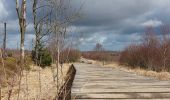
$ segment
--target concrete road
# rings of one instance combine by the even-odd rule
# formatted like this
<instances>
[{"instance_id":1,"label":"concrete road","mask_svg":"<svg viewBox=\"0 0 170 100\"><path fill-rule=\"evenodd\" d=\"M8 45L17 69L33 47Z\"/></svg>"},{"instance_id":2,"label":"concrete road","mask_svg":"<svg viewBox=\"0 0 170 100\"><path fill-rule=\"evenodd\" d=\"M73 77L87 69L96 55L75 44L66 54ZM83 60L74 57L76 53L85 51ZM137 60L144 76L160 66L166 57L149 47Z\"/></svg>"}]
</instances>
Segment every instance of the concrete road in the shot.
<instances>
[{"instance_id":1,"label":"concrete road","mask_svg":"<svg viewBox=\"0 0 170 100\"><path fill-rule=\"evenodd\" d=\"M98 65L88 64L79 63L75 64L77 71L73 85L72 90L72 100L121 100L152 100L170 100L170 81L160 81L153 78L146 77L144 76L140 76L135 74L122 71L118 69L106 68L102 67Z\"/></svg>"}]
</instances>

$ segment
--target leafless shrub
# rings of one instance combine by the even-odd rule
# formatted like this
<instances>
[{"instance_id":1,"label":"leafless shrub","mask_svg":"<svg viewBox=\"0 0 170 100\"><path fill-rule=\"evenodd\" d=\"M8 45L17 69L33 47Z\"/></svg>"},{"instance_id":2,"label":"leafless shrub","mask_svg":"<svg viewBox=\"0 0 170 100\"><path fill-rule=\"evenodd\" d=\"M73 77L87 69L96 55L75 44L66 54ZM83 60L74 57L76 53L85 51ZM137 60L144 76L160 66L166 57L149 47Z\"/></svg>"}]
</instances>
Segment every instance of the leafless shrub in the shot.
<instances>
[{"instance_id":1,"label":"leafless shrub","mask_svg":"<svg viewBox=\"0 0 170 100\"><path fill-rule=\"evenodd\" d=\"M167 61L170 61L170 38L169 38L162 33L161 35L163 38L158 37L156 33L152 27L148 27L150 28L147 28L145 33L143 37L142 38L142 42L139 44L132 44L125 49L121 54L119 61L121 63L126 64L132 67L139 67L150 70L157 71L167 70L169 69L168 67L170 63ZM165 28L161 28L161 31L166 33L168 32ZM168 35L167 33L166 35Z\"/></svg>"}]
</instances>

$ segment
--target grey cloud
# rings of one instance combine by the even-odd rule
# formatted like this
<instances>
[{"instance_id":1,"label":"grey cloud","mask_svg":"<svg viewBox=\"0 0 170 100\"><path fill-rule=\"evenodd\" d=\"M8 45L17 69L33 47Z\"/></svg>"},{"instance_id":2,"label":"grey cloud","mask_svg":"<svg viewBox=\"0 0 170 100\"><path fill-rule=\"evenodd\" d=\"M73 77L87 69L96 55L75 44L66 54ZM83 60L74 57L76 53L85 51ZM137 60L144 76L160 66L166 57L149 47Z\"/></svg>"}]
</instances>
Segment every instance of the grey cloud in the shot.
<instances>
[{"instance_id":1,"label":"grey cloud","mask_svg":"<svg viewBox=\"0 0 170 100\"><path fill-rule=\"evenodd\" d=\"M110 50L121 50L126 46L133 40L137 42L140 42L140 37L143 33L146 26L149 25L153 25L157 28L161 25L165 23L170 23L170 10L169 8L170 0L72 0L72 5L73 9L78 9L83 3L83 9L82 7L81 12L82 18L73 23L72 23L70 27L74 27L74 30L70 31L69 36L73 36L77 38L76 36L82 36L81 39L80 48L83 50L92 49L95 44L95 42L99 42L101 41L106 48ZM11 33L18 33L18 28L16 25L18 24L17 19L15 8L15 1L13 0L1 0L0 3L0 9L2 2L4 7L0 10L5 9L5 11L9 14L2 18L10 22L8 23L13 23L8 27L11 29L9 29ZM32 16L31 5L30 0L28 0L27 15L29 21L33 21L32 20L31 14ZM30 22L30 27L28 28L29 32L28 31L29 34L32 30L31 24ZM31 36L29 35L29 37L33 37ZM14 32L12 31L17 30ZM73 11L75 10L70 10Z\"/></svg>"},{"instance_id":2,"label":"grey cloud","mask_svg":"<svg viewBox=\"0 0 170 100\"><path fill-rule=\"evenodd\" d=\"M80 30L76 32L84 35L84 42L90 38L93 37L93 34L107 38L104 43L107 47L108 44L109 46L111 41L117 45L117 48L112 48L114 49L120 48L118 49L120 49L127 44L131 43L132 39L133 40L137 42L140 42L140 38L139 38L143 33L145 29L146 26L151 25L157 28L165 23L169 23L170 12L169 5L170 1L168 0L156 0L158 1L152 0L84 0L84 8L82 11L83 15L82 19L81 19L73 24L75 26ZM117 38L114 38L114 35L108 35L110 34L118 34Z\"/></svg>"}]
</instances>

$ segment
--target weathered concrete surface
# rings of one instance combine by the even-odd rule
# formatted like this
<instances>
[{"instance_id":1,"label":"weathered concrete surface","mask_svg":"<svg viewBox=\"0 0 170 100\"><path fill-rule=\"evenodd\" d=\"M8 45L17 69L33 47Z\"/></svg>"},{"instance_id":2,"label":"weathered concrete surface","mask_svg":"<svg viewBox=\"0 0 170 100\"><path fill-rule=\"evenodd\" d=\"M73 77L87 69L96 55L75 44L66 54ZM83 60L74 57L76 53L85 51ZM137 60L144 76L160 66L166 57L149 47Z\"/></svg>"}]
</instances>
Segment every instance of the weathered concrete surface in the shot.
<instances>
[{"instance_id":1,"label":"weathered concrete surface","mask_svg":"<svg viewBox=\"0 0 170 100\"><path fill-rule=\"evenodd\" d=\"M84 64L77 63L75 66L77 71L73 85L72 90L72 100L109 100L117 100L115 99L122 100L133 100L131 99L140 100L146 100L150 99L155 100L170 100L170 81L160 81L152 78L141 76L135 74L122 71L118 69L106 68L91 64Z\"/></svg>"}]
</instances>

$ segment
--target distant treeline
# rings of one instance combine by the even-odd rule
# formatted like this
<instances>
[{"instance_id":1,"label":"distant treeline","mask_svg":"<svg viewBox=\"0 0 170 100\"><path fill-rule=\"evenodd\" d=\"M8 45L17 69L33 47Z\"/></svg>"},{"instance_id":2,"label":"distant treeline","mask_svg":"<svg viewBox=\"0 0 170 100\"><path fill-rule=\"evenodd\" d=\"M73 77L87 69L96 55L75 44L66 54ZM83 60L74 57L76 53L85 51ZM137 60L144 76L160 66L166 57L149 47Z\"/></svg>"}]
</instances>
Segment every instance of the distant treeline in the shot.
<instances>
[{"instance_id":1,"label":"distant treeline","mask_svg":"<svg viewBox=\"0 0 170 100\"><path fill-rule=\"evenodd\" d=\"M118 61L119 57L119 52L113 51L85 51L87 52L82 52L82 56L85 58L94 60L103 61Z\"/></svg>"}]
</instances>

